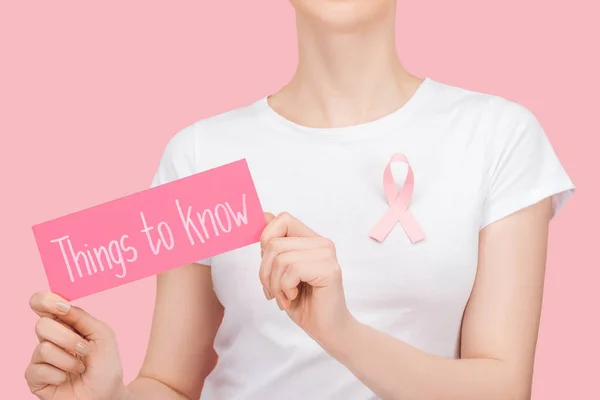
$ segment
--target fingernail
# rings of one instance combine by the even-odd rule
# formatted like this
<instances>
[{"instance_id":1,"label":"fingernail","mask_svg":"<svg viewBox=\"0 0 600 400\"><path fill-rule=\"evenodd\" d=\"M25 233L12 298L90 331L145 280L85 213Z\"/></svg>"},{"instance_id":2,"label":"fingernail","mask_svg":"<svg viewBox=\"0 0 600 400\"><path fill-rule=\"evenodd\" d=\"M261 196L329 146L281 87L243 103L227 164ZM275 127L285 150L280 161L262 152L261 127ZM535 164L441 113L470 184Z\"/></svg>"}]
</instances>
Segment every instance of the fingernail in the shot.
<instances>
[{"instance_id":1,"label":"fingernail","mask_svg":"<svg viewBox=\"0 0 600 400\"><path fill-rule=\"evenodd\" d=\"M71 308L71 305L65 302L59 301L55 304L57 310L65 314L69 312Z\"/></svg>"},{"instance_id":2,"label":"fingernail","mask_svg":"<svg viewBox=\"0 0 600 400\"><path fill-rule=\"evenodd\" d=\"M281 304L279 299L276 299L277 304L280 310L283 310L283 308L282 304Z\"/></svg>"},{"instance_id":3,"label":"fingernail","mask_svg":"<svg viewBox=\"0 0 600 400\"><path fill-rule=\"evenodd\" d=\"M77 372L81 374L85 372L86 368L84 364L83 363L79 363L79 365L77 367Z\"/></svg>"},{"instance_id":4,"label":"fingernail","mask_svg":"<svg viewBox=\"0 0 600 400\"><path fill-rule=\"evenodd\" d=\"M263 286L263 291L265 296L267 300L271 300L273 297L269 291L265 288Z\"/></svg>"},{"instance_id":5,"label":"fingernail","mask_svg":"<svg viewBox=\"0 0 600 400\"><path fill-rule=\"evenodd\" d=\"M77 352L81 355L84 356L86 356L90 354L91 350L90 346L84 343L80 342L78 342L75 347Z\"/></svg>"}]
</instances>

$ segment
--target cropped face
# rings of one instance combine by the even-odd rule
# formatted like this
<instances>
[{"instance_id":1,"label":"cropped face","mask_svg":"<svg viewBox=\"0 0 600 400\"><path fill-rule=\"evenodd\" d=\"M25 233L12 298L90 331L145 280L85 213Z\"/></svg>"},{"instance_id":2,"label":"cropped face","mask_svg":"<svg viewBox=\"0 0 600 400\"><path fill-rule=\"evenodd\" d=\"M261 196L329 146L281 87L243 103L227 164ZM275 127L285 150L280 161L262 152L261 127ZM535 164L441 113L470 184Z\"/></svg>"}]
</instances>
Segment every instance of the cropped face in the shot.
<instances>
[{"instance_id":1,"label":"cropped face","mask_svg":"<svg viewBox=\"0 0 600 400\"><path fill-rule=\"evenodd\" d=\"M385 19L395 12L396 0L290 0L298 15L307 20L312 20L316 23L327 25L332 28L345 29L357 29L367 24Z\"/></svg>"}]
</instances>

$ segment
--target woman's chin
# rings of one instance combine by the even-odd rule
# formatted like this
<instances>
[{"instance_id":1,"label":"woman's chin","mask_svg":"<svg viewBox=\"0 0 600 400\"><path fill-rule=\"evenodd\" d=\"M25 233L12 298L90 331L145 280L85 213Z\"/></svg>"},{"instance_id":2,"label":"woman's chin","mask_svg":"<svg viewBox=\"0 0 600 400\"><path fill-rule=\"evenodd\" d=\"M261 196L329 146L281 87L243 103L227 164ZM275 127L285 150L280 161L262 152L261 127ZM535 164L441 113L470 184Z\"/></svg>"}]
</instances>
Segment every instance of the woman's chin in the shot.
<instances>
[{"instance_id":1,"label":"woman's chin","mask_svg":"<svg viewBox=\"0 0 600 400\"><path fill-rule=\"evenodd\" d=\"M354 31L358 31L375 23L379 23L394 16L396 0L290 0L300 19L305 21L313 25L317 24L325 28L329 28L333 30Z\"/></svg>"}]
</instances>

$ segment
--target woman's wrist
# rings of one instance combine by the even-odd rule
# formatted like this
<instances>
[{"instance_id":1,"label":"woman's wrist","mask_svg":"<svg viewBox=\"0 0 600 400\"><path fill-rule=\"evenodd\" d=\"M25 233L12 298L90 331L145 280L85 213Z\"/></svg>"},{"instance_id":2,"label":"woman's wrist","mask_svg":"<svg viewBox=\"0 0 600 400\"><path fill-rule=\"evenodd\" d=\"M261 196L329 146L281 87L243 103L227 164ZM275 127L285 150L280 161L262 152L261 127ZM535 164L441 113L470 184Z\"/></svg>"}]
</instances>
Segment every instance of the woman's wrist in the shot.
<instances>
[{"instance_id":1,"label":"woman's wrist","mask_svg":"<svg viewBox=\"0 0 600 400\"><path fill-rule=\"evenodd\" d=\"M353 315L349 313L347 318L342 321L344 322L323 336L314 338L325 351L335 358L337 358L344 353L344 349L352 345L357 332L362 324Z\"/></svg>"}]
</instances>

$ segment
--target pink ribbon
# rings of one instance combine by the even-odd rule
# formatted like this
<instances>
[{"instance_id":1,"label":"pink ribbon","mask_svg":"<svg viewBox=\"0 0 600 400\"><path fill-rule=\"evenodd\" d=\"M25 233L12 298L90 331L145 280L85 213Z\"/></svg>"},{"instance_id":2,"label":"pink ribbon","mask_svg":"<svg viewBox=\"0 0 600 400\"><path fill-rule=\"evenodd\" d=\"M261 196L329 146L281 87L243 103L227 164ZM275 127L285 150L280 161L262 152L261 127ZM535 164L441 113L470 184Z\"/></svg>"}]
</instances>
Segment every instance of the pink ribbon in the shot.
<instances>
[{"instance_id":1,"label":"pink ribbon","mask_svg":"<svg viewBox=\"0 0 600 400\"><path fill-rule=\"evenodd\" d=\"M398 222L403 228L412 243L416 243L424 239L425 235L416 219L408 209L412 199L414 184L414 175L407 158L404 154L397 153L393 155L384 170L383 179L384 189L389 207L386 213L377 224L370 233L370 237L381 243L388 236ZM395 162L400 162L404 163L408 166L408 170L406 178L401 190L397 189L391 169L391 165Z\"/></svg>"}]
</instances>

